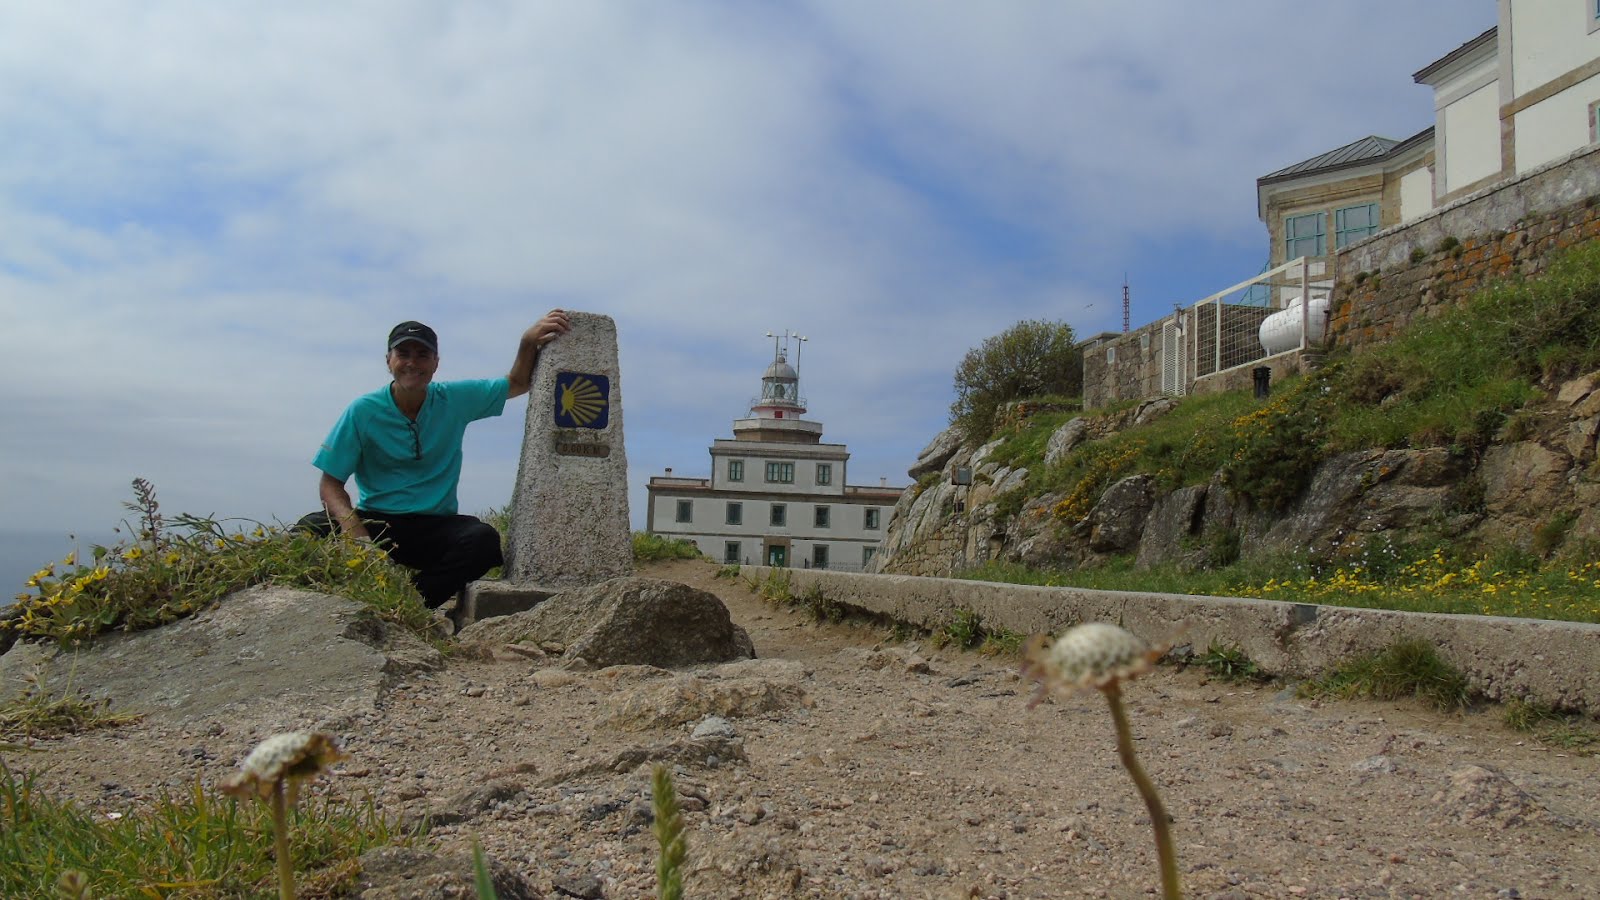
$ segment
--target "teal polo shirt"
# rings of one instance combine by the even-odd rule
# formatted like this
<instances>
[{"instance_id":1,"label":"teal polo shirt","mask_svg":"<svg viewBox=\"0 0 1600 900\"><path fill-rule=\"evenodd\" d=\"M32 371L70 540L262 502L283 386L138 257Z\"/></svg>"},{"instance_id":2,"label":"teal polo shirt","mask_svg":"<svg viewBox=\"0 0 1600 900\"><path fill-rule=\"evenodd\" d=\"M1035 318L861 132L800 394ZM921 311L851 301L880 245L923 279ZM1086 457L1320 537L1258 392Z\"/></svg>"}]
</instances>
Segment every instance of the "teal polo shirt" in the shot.
<instances>
[{"instance_id":1,"label":"teal polo shirt","mask_svg":"<svg viewBox=\"0 0 1600 900\"><path fill-rule=\"evenodd\" d=\"M468 423L501 414L509 394L509 380L503 378L432 383L415 423L398 409L387 386L357 398L344 412L313 459L314 466L342 483L354 475L360 496L358 508L377 513L451 515L458 512L457 492L462 464L462 442Z\"/></svg>"}]
</instances>

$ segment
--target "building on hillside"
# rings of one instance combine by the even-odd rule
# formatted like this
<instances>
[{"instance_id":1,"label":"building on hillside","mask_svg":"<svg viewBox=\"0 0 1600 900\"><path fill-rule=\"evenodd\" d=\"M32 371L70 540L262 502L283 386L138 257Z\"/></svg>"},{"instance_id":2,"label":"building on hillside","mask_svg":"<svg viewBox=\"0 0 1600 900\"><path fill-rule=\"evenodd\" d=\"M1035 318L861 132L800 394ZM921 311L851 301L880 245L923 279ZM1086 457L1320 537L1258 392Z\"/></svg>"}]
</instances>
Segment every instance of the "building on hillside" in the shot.
<instances>
[{"instance_id":1,"label":"building on hillside","mask_svg":"<svg viewBox=\"0 0 1600 900\"><path fill-rule=\"evenodd\" d=\"M1258 213L1269 231L1270 267L1302 256L1323 258L1384 228L1418 219L1439 206L1564 157L1600 139L1600 0L1499 0L1498 24L1416 72L1413 80L1434 90L1435 124L1402 141L1372 135L1258 178Z\"/></svg>"},{"instance_id":2,"label":"building on hillside","mask_svg":"<svg viewBox=\"0 0 1600 900\"><path fill-rule=\"evenodd\" d=\"M822 443L823 424L803 418L807 410L799 391L799 375L775 340L774 359L763 375L760 395L751 402L748 416L733 421L733 439L716 438L710 448L711 478L674 477L672 470L648 480L647 531L667 537L693 541L705 555L725 563L807 567L858 571L876 555L891 512L905 488L848 485L848 451L844 444Z\"/></svg>"},{"instance_id":3,"label":"building on hillside","mask_svg":"<svg viewBox=\"0 0 1600 900\"><path fill-rule=\"evenodd\" d=\"M1350 324L1339 314L1339 293L1348 293L1380 265L1358 265L1336 286L1336 276L1370 239L1385 241L1378 232L1415 229L1528 178L1544 179L1548 170L1584 165L1600 141L1600 0L1497 0L1497 24L1414 74L1414 82L1434 89L1435 123L1404 140L1368 136L1257 178L1258 215L1269 231L1268 262L1260 274L1176 310L1171 316L1084 349L1084 406L1091 409L1119 401L1249 386L1257 368L1268 367L1275 377L1300 369L1301 356ZM1573 202L1579 179L1546 196L1526 198L1527 212L1541 215ZM1485 231L1488 235L1519 231L1514 217ZM1425 254L1439 245L1435 243L1407 249ZM1357 322L1383 318L1367 309ZM1462 221L1450 238L1466 238Z\"/></svg>"}]
</instances>

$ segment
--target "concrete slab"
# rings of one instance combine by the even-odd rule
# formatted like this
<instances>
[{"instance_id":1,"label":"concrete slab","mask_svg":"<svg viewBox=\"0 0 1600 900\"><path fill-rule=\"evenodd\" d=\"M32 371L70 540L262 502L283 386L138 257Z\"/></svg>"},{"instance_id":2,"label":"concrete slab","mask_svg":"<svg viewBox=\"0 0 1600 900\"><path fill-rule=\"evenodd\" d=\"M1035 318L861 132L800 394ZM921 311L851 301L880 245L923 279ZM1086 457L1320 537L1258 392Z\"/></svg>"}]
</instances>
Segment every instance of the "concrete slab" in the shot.
<instances>
[{"instance_id":1,"label":"concrete slab","mask_svg":"<svg viewBox=\"0 0 1600 900\"><path fill-rule=\"evenodd\" d=\"M1475 690L1493 700L1519 699L1600 715L1600 625L1555 621L1349 608L1253 599L1040 587L927 577L863 574L747 566L741 572L762 581L773 571L788 575L790 590L798 595L815 586L828 600L931 630L944 626L958 609L976 613L986 628L1026 634L1057 633L1074 624L1095 621L1117 623L1150 641L1189 645L1202 654L1212 642L1241 650L1266 672L1298 678L1316 677L1355 655L1378 652L1400 639L1423 639L1435 645L1442 657L1466 674Z\"/></svg>"},{"instance_id":2,"label":"concrete slab","mask_svg":"<svg viewBox=\"0 0 1600 900\"><path fill-rule=\"evenodd\" d=\"M469 584L463 594L456 617L460 627L484 619L509 615L531 609L560 590L546 586L529 584L518 584L501 580L481 580Z\"/></svg>"}]
</instances>

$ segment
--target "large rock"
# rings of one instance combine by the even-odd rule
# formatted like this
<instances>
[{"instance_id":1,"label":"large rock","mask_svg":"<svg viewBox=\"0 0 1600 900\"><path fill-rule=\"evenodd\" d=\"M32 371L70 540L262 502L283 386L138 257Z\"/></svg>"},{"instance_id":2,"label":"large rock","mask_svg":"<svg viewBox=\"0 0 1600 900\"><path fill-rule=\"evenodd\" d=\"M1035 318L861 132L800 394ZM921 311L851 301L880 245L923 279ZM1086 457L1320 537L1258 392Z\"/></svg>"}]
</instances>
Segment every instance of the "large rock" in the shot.
<instances>
[{"instance_id":1,"label":"large rock","mask_svg":"<svg viewBox=\"0 0 1600 900\"><path fill-rule=\"evenodd\" d=\"M1080 416L1073 418L1058 428L1048 440L1044 456L1044 464L1053 465L1063 459L1075 449L1089 439L1091 433L1088 420Z\"/></svg>"},{"instance_id":2,"label":"large rock","mask_svg":"<svg viewBox=\"0 0 1600 900\"><path fill-rule=\"evenodd\" d=\"M1100 553L1114 553L1130 551L1138 545L1144 525L1154 504L1155 478L1147 474L1137 474L1120 480L1107 489L1085 518L1084 523L1088 530L1090 549Z\"/></svg>"},{"instance_id":3,"label":"large rock","mask_svg":"<svg viewBox=\"0 0 1600 900\"><path fill-rule=\"evenodd\" d=\"M1484 505L1489 518L1483 529L1488 537L1514 540L1524 545L1530 541L1533 528L1544 523L1571 499L1566 480L1571 458L1535 442L1530 441L1490 447L1484 454L1479 470L1484 488Z\"/></svg>"},{"instance_id":4,"label":"large rock","mask_svg":"<svg viewBox=\"0 0 1600 900\"><path fill-rule=\"evenodd\" d=\"M558 594L527 611L474 623L463 630L458 638L465 644L558 643L565 647L564 657L569 660L580 658L594 666L645 665L670 668L751 658L755 655L748 633L733 623L725 605L715 595L674 581L626 576L590 587Z\"/></svg>"},{"instance_id":5,"label":"large rock","mask_svg":"<svg viewBox=\"0 0 1600 900\"><path fill-rule=\"evenodd\" d=\"M915 481L928 473L940 471L961 447L961 435L959 429L953 426L939 434L920 452L916 461L908 470L908 476Z\"/></svg>"},{"instance_id":6,"label":"large rock","mask_svg":"<svg viewBox=\"0 0 1600 900\"><path fill-rule=\"evenodd\" d=\"M1319 465L1308 488L1288 514L1272 522L1261 539L1269 548L1310 551L1314 556L1332 556L1354 548L1369 535L1405 529L1440 520L1449 506L1456 483L1467 471L1468 461L1440 447L1417 450L1371 450L1341 454Z\"/></svg>"},{"instance_id":7,"label":"large rock","mask_svg":"<svg viewBox=\"0 0 1600 900\"><path fill-rule=\"evenodd\" d=\"M42 667L48 685L71 685L96 700L108 699L114 711L140 713L159 719L188 722L228 716L301 729L337 723L374 710L377 699L392 680L415 671L442 668L440 652L407 631L378 619L367 606L341 597L282 587L257 587L231 594L197 616L143 632L105 634L77 651L59 654L36 645L20 644L0 658L0 683L9 682L19 667Z\"/></svg>"},{"instance_id":8,"label":"large rock","mask_svg":"<svg viewBox=\"0 0 1600 900\"><path fill-rule=\"evenodd\" d=\"M1197 562L1204 557L1204 551L1195 546L1195 539L1201 534L1201 525L1207 500L1208 488L1202 484L1178 489L1157 500L1153 506L1145 524L1139 543L1137 563L1141 568L1168 562L1187 564Z\"/></svg>"}]
</instances>

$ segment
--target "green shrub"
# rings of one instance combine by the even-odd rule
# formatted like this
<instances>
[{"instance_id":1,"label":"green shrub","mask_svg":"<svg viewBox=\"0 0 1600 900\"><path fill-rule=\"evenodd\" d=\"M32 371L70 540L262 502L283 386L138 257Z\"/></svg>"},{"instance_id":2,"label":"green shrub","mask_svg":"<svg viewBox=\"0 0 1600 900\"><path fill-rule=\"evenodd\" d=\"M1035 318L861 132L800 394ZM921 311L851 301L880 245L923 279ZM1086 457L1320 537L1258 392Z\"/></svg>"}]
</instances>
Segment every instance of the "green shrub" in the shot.
<instances>
[{"instance_id":1,"label":"green shrub","mask_svg":"<svg viewBox=\"0 0 1600 900\"><path fill-rule=\"evenodd\" d=\"M1278 391L1268 402L1233 422L1234 451L1221 470L1226 483L1239 493L1268 510L1282 510L1292 503L1309 483L1317 465L1329 454L1324 437L1330 412L1329 384L1341 370L1340 363L1331 363L1310 376L1292 381L1286 389Z\"/></svg>"},{"instance_id":2,"label":"green shrub","mask_svg":"<svg viewBox=\"0 0 1600 900\"><path fill-rule=\"evenodd\" d=\"M1078 396L1082 390L1082 360L1072 327L1064 322L1026 320L985 341L966 355L953 376L955 397L951 407L952 424L958 427L969 443L981 443L992 433L999 408L1007 402L1048 395Z\"/></svg>"},{"instance_id":3,"label":"green shrub","mask_svg":"<svg viewBox=\"0 0 1600 900\"><path fill-rule=\"evenodd\" d=\"M632 533L632 551L634 559L638 561L653 561L669 559L698 559L704 557L694 542L677 538L669 538L649 532L637 531Z\"/></svg>"},{"instance_id":4,"label":"green shrub","mask_svg":"<svg viewBox=\"0 0 1600 900\"><path fill-rule=\"evenodd\" d=\"M1198 657L1197 662L1213 676L1222 680L1230 682L1255 681L1264 680L1266 676L1255 662L1240 648L1212 641L1205 653Z\"/></svg>"}]
</instances>

